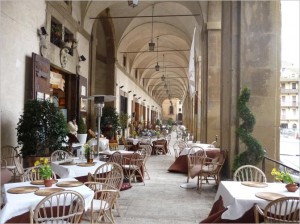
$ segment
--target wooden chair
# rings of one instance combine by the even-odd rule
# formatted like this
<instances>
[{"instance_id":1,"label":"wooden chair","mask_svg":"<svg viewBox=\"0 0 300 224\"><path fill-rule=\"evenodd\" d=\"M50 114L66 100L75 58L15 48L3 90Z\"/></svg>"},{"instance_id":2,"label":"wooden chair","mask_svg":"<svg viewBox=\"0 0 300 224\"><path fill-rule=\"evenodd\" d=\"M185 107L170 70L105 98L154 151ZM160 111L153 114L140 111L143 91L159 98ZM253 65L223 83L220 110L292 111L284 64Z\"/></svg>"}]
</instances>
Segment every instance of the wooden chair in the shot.
<instances>
[{"instance_id":1,"label":"wooden chair","mask_svg":"<svg viewBox=\"0 0 300 224\"><path fill-rule=\"evenodd\" d=\"M123 157L122 167L124 172L124 177L128 178L129 179L129 183L131 184L131 180L132 178L136 178L138 175L142 180L143 184L145 185L144 178L143 174L141 169L142 169L144 162L145 156L146 158L146 153L141 153L142 151L141 152L137 151L130 155L130 157Z\"/></svg>"},{"instance_id":2,"label":"wooden chair","mask_svg":"<svg viewBox=\"0 0 300 224\"><path fill-rule=\"evenodd\" d=\"M192 178L193 179L196 175L197 177L198 170L201 170L203 164L206 157L206 155L205 151L202 147L196 146L192 147L191 147L187 156L188 163L188 167L187 182L188 183L190 178ZM198 184L197 186L199 186Z\"/></svg>"},{"instance_id":3,"label":"wooden chair","mask_svg":"<svg viewBox=\"0 0 300 224\"><path fill-rule=\"evenodd\" d=\"M233 179L235 180L233 181L239 181L243 182L244 181L263 182L267 182L267 179L265 175L262 170L261 171L258 167L251 165L246 165L239 167L234 173Z\"/></svg>"},{"instance_id":4,"label":"wooden chair","mask_svg":"<svg viewBox=\"0 0 300 224\"><path fill-rule=\"evenodd\" d=\"M30 210L30 222L33 223L79 223L85 207L85 202L81 194L77 192L68 190L65 191L53 193L49 195L44 198L37 204L35 208Z\"/></svg>"},{"instance_id":5,"label":"wooden chair","mask_svg":"<svg viewBox=\"0 0 300 224\"><path fill-rule=\"evenodd\" d=\"M151 145L140 145L140 147L145 149L146 155L145 160L144 158L143 168L144 166L144 171L147 175L149 180L150 180L150 176L147 170L147 169L146 165L147 161L151 155L152 153L152 149Z\"/></svg>"},{"instance_id":6,"label":"wooden chair","mask_svg":"<svg viewBox=\"0 0 300 224\"><path fill-rule=\"evenodd\" d=\"M256 203L254 212L255 216L255 223L260 223L260 215L263 217L264 223L299 223L300 219L299 220L300 214L300 198L298 197L283 197L270 202L263 210L262 210Z\"/></svg>"},{"instance_id":7,"label":"wooden chair","mask_svg":"<svg viewBox=\"0 0 300 224\"><path fill-rule=\"evenodd\" d=\"M39 171L38 166L34 167L27 168L25 172L21 176L21 182L32 181L36 180L40 180L43 179L40 175ZM56 175L52 169L52 177L50 178L55 179L56 179Z\"/></svg>"},{"instance_id":8,"label":"wooden chair","mask_svg":"<svg viewBox=\"0 0 300 224\"><path fill-rule=\"evenodd\" d=\"M90 205L84 215L84 217L87 217L90 221L90 223L115 223L114 217L112 211L113 206L119 194L118 190L114 189L112 186L105 184L97 182L92 182L87 185L90 187L94 190L94 197Z\"/></svg>"},{"instance_id":9,"label":"wooden chair","mask_svg":"<svg viewBox=\"0 0 300 224\"><path fill-rule=\"evenodd\" d=\"M227 151L223 149L220 149L220 153L214 158L209 158L207 157L203 164L203 165L199 173L198 174L198 183L200 183L200 186L198 186L198 189L202 190L202 180L206 180L207 184L208 182L208 178L212 178L215 182L217 186L218 185L220 181L220 172L223 166L226 159L227 153Z\"/></svg>"},{"instance_id":10,"label":"wooden chair","mask_svg":"<svg viewBox=\"0 0 300 224\"><path fill-rule=\"evenodd\" d=\"M69 152L62 150L57 150L53 152L52 151L51 158L50 156L52 162L57 161L63 161L67 160L72 156Z\"/></svg>"}]
</instances>

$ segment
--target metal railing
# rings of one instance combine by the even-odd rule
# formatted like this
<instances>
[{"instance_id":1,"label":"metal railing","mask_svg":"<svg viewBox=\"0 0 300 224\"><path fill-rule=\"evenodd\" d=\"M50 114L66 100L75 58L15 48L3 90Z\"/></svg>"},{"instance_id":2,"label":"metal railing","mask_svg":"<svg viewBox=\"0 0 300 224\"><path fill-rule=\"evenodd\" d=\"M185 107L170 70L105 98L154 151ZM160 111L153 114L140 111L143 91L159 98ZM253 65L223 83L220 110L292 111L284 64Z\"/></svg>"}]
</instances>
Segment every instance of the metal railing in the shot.
<instances>
[{"instance_id":1,"label":"metal railing","mask_svg":"<svg viewBox=\"0 0 300 224\"><path fill-rule=\"evenodd\" d=\"M264 156L264 157L262 161L262 171L265 173L266 160L268 160L275 163L280 165L280 166L284 167L285 173L287 169L291 170L294 173L299 175L300 171L299 173L299 170L297 170L280 162L273 159L267 156Z\"/></svg>"}]
</instances>

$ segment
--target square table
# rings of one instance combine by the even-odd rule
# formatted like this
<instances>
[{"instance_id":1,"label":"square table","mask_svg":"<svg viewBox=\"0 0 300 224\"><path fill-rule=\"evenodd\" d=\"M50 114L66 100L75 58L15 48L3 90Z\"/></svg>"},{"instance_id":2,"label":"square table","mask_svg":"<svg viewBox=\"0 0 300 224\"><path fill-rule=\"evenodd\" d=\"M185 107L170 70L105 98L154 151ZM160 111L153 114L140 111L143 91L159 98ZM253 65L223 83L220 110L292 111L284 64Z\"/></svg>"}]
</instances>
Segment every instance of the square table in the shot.
<instances>
[{"instance_id":1,"label":"square table","mask_svg":"<svg viewBox=\"0 0 300 224\"><path fill-rule=\"evenodd\" d=\"M294 196L299 197L299 189L295 192L288 192L285 187L286 183L267 183L267 187L251 187L243 185L242 182L232 181L221 181L219 185L218 190L215 197L215 203L219 199L220 195L222 197L224 206L227 210L221 214L221 219L235 220L242 217L245 213L247 211L252 208L254 204L257 204L260 208L264 209L270 201L255 196L256 193L261 192L265 192L276 193L281 194L285 196Z\"/></svg>"},{"instance_id":2,"label":"square table","mask_svg":"<svg viewBox=\"0 0 300 224\"><path fill-rule=\"evenodd\" d=\"M39 196L33 193L35 192L30 193L16 194L8 193L7 190L15 187L34 186L39 187L40 190L46 188L44 185L33 185L28 182L18 182L16 183L12 183L4 184L2 190L4 197L4 201L5 205L0 212L0 218L1 216L0 224L4 223L8 220L12 218L23 214L29 212L31 208L35 208L35 206L46 196ZM94 196L94 191L85 185L84 184L80 186L63 188L64 187L58 187L53 183L52 187L48 187L46 189L53 188L62 188L66 190L72 190L77 192L81 194L85 201L85 211L88 208ZM58 183L62 181L77 181L73 178L64 178L62 179L57 179Z\"/></svg>"},{"instance_id":3,"label":"square table","mask_svg":"<svg viewBox=\"0 0 300 224\"><path fill-rule=\"evenodd\" d=\"M94 162L95 164L92 166L79 166L78 164L86 163L86 160L82 161L78 159L76 159L72 161L76 164L72 165L62 165L61 163L67 162L65 161L59 161L51 162L51 166L54 172L61 178L67 178L71 177L75 178L80 181L84 182L87 181L87 177L88 173L89 173L93 174L97 168L101 165L105 163L106 162L100 161L95 159Z\"/></svg>"}]
</instances>

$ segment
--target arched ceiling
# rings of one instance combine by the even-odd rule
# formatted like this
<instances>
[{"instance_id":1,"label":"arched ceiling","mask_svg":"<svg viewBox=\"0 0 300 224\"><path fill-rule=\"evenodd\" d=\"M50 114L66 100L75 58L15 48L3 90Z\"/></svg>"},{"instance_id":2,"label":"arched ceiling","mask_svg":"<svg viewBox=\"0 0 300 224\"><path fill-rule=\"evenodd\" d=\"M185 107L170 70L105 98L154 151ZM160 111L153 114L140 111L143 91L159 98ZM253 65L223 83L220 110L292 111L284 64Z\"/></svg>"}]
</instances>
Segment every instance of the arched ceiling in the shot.
<instances>
[{"instance_id":1,"label":"arched ceiling","mask_svg":"<svg viewBox=\"0 0 300 224\"><path fill-rule=\"evenodd\" d=\"M207 9L207 1L139 1L137 6L133 8L128 5L127 1L91 1L87 3L83 3L85 8L84 15L84 26L86 30L91 31L95 19L90 19L98 17L101 12L108 9L108 14L111 18L114 31L116 60L122 64L124 54L129 62L129 75L134 78L137 69L138 78L136 81L138 85L142 86L146 92L160 103L171 98L177 98L182 100L188 92L188 71L190 48L192 40L194 28L196 25L195 46L195 55L200 55L199 41L201 29L206 21ZM155 43L155 49L150 53L148 45L151 41ZM159 72L154 69L158 63L160 67ZM161 79L164 75L164 80Z\"/></svg>"}]
</instances>

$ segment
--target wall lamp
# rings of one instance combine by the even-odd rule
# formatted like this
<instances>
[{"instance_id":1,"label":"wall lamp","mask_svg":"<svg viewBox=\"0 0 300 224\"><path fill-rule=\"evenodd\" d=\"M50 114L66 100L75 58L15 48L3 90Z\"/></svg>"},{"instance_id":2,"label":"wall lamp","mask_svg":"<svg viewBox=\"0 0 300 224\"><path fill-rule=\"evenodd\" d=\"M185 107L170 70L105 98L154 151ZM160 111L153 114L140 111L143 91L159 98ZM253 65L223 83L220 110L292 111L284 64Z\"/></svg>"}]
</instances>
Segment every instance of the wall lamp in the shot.
<instances>
[{"instance_id":1,"label":"wall lamp","mask_svg":"<svg viewBox=\"0 0 300 224\"><path fill-rule=\"evenodd\" d=\"M128 5L134 8L134 7L138 6L138 0L130 0L132 1L129 0L128 3Z\"/></svg>"},{"instance_id":2,"label":"wall lamp","mask_svg":"<svg viewBox=\"0 0 300 224\"><path fill-rule=\"evenodd\" d=\"M118 88L122 89L124 86L123 85Z\"/></svg>"},{"instance_id":3,"label":"wall lamp","mask_svg":"<svg viewBox=\"0 0 300 224\"><path fill-rule=\"evenodd\" d=\"M131 90L127 92L129 93L133 92L131 91Z\"/></svg>"},{"instance_id":4,"label":"wall lamp","mask_svg":"<svg viewBox=\"0 0 300 224\"><path fill-rule=\"evenodd\" d=\"M133 94L134 98L136 95L137 94Z\"/></svg>"},{"instance_id":5,"label":"wall lamp","mask_svg":"<svg viewBox=\"0 0 300 224\"><path fill-rule=\"evenodd\" d=\"M140 99L142 97L137 98Z\"/></svg>"},{"instance_id":6,"label":"wall lamp","mask_svg":"<svg viewBox=\"0 0 300 224\"><path fill-rule=\"evenodd\" d=\"M86 61L86 59L84 55L80 55L82 56L79 56L79 61Z\"/></svg>"},{"instance_id":7,"label":"wall lamp","mask_svg":"<svg viewBox=\"0 0 300 224\"><path fill-rule=\"evenodd\" d=\"M41 29L39 31L39 35L48 35L46 30L45 27L41 27Z\"/></svg>"},{"instance_id":8,"label":"wall lamp","mask_svg":"<svg viewBox=\"0 0 300 224\"><path fill-rule=\"evenodd\" d=\"M145 99L142 101L146 101L146 99Z\"/></svg>"}]
</instances>

